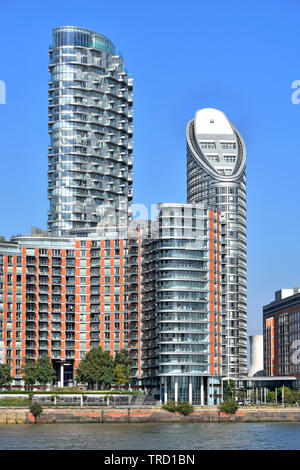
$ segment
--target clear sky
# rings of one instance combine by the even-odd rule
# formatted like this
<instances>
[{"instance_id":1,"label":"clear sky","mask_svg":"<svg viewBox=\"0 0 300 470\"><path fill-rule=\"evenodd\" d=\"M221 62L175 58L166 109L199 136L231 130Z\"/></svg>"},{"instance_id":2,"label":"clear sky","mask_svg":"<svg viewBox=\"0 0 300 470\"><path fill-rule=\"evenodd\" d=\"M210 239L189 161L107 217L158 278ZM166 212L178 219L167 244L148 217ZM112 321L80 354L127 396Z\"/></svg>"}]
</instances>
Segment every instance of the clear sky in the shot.
<instances>
[{"instance_id":1,"label":"clear sky","mask_svg":"<svg viewBox=\"0 0 300 470\"><path fill-rule=\"evenodd\" d=\"M66 25L86 27L108 36L124 56L126 67L134 76L134 202L148 204L159 202L184 202L186 198L186 154L185 131L186 124L202 106L220 108L241 132L247 146L248 272L248 334L260 333L262 329L262 306L272 300L275 290L300 284L299 156L300 152L300 106L292 103L292 82L300 78L300 52L299 45L300 1L296 0L153 0L146 2L139 0L90 1L84 2L75 0L27 1L0 0L0 79L6 83L6 105L0 105L0 233L8 237L16 233L28 234L31 225L46 228L48 206L47 193L47 149L49 141L47 129L48 48L51 43L51 28Z\"/></svg>"}]
</instances>

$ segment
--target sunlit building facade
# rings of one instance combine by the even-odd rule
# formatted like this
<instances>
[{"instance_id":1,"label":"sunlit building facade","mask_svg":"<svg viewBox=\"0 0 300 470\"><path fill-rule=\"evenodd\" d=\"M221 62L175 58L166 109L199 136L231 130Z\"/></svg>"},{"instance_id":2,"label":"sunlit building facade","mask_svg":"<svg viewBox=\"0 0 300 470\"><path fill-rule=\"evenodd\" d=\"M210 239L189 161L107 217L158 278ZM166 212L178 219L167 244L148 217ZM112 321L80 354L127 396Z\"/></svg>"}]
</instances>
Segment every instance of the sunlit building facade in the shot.
<instances>
[{"instance_id":1,"label":"sunlit building facade","mask_svg":"<svg viewBox=\"0 0 300 470\"><path fill-rule=\"evenodd\" d=\"M53 236L85 236L102 224L125 224L130 211L129 205L132 198L132 145L133 129L132 125L133 83L125 69L122 56L116 51L113 43L103 35L83 28L66 26L53 29L52 45L49 50L49 71L51 75L49 83L49 113L48 117L50 140L48 155L48 197L50 201L50 210L48 214L48 228Z\"/></svg>"},{"instance_id":2,"label":"sunlit building facade","mask_svg":"<svg viewBox=\"0 0 300 470\"><path fill-rule=\"evenodd\" d=\"M114 356L115 352L128 348L127 257L126 241L121 239L88 239L37 237L20 237L8 242L0 242L0 362L10 362L14 385L22 385L22 366L26 360L34 361L45 354L49 356L57 373L57 381L62 386L74 381L74 372L80 361L93 347L100 347Z\"/></svg>"},{"instance_id":3,"label":"sunlit building facade","mask_svg":"<svg viewBox=\"0 0 300 470\"><path fill-rule=\"evenodd\" d=\"M143 383L151 389L156 391L161 400L189 401L196 404L208 405L219 404L221 397L222 353L221 276L221 225L218 213L200 204L174 204L163 203L158 205L157 236L143 240L142 256L142 347Z\"/></svg>"},{"instance_id":4,"label":"sunlit building facade","mask_svg":"<svg viewBox=\"0 0 300 470\"><path fill-rule=\"evenodd\" d=\"M263 307L264 358L264 373L268 376L293 376L297 378L297 387L300 383L300 288L282 289L275 293L275 300Z\"/></svg>"},{"instance_id":5,"label":"sunlit building facade","mask_svg":"<svg viewBox=\"0 0 300 470\"><path fill-rule=\"evenodd\" d=\"M14 386L23 386L22 367L26 361L35 361L45 354L50 357L57 374L57 384L64 386L74 382L76 366L92 348L100 347L114 356L117 351L127 348L132 359L131 385L146 388L164 403L168 400L185 401L201 405L217 405L222 397L221 379L225 375L235 377L246 375L247 359L246 314L246 207L245 148L240 134L221 111L207 109L198 111L187 127L188 154L187 159L188 203L159 203L157 220L132 223L130 205L132 197L132 80L125 71L123 60L109 39L85 28L66 26L54 29L50 51L49 113L48 194L50 202L47 233L38 230L29 237L19 236L0 242L0 362L10 363Z\"/></svg>"},{"instance_id":6,"label":"sunlit building facade","mask_svg":"<svg viewBox=\"0 0 300 470\"><path fill-rule=\"evenodd\" d=\"M205 108L197 111L195 118L188 122L186 131L187 147L187 202L192 203L204 203L220 212L223 224L222 243L222 305L223 327L223 371L225 376L238 377L247 373L247 291L246 264L247 260L246 249L246 151L242 136L221 110Z\"/></svg>"},{"instance_id":7,"label":"sunlit building facade","mask_svg":"<svg viewBox=\"0 0 300 470\"><path fill-rule=\"evenodd\" d=\"M26 361L35 361L45 354L50 357L57 374L57 383L63 387L74 382L76 367L92 348L100 347L114 356L117 351L127 348L132 359L131 384L135 387L145 387L162 402L170 399L206 405L219 404L221 396L222 356L221 275L221 224L219 214L199 204L166 204L158 204L158 217L154 224L148 222L149 230L132 230L127 237L85 238L40 236L18 237L0 243L0 361L10 363L14 387L23 385L22 367Z\"/></svg>"}]
</instances>

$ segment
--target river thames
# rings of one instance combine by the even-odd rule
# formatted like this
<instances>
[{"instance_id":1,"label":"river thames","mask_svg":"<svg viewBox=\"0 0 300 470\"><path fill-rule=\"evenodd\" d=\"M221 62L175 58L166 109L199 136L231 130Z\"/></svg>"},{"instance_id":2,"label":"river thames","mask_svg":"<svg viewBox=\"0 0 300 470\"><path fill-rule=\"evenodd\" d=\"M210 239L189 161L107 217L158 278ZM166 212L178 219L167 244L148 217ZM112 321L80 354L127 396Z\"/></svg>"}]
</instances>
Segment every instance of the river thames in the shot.
<instances>
[{"instance_id":1,"label":"river thames","mask_svg":"<svg viewBox=\"0 0 300 470\"><path fill-rule=\"evenodd\" d=\"M238 423L158 424L53 424L19 425L0 425L0 450L29 450L45 449L54 450L58 449L73 450L208 450L249 450L276 449L281 450L300 449L300 423Z\"/></svg>"}]
</instances>

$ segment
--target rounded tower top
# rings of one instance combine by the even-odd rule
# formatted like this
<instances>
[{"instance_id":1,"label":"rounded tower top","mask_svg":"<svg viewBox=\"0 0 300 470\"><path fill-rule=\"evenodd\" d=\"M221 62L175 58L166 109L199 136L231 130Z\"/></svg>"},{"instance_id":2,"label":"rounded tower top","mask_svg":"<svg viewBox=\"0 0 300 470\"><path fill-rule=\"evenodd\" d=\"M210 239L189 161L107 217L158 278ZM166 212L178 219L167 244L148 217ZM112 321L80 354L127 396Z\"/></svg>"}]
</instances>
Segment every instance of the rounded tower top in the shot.
<instances>
[{"instance_id":1,"label":"rounded tower top","mask_svg":"<svg viewBox=\"0 0 300 470\"><path fill-rule=\"evenodd\" d=\"M189 151L197 163L209 174L217 180L228 181L235 181L240 178L245 169L246 159L246 149L242 138L235 126L228 119L224 112L214 108L202 108L196 112L194 119L188 122L186 134Z\"/></svg>"},{"instance_id":2,"label":"rounded tower top","mask_svg":"<svg viewBox=\"0 0 300 470\"><path fill-rule=\"evenodd\" d=\"M221 111L217 109L213 108L204 108L197 111L195 115L194 123L195 134L215 135L218 134L226 135L230 135L234 136L234 132L228 119L225 114Z\"/></svg>"},{"instance_id":3,"label":"rounded tower top","mask_svg":"<svg viewBox=\"0 0 300 470\"><path fill-rule=\"evenodd\" d=\"M79 27L73 26L61 26L53 29L53 36L52 46L53 48L63 46L74 46L89 47L99 49L112 54L115 54L115 47L113 43L105 36L101 34L91 30Z\"/></svg>"}]
</instances>

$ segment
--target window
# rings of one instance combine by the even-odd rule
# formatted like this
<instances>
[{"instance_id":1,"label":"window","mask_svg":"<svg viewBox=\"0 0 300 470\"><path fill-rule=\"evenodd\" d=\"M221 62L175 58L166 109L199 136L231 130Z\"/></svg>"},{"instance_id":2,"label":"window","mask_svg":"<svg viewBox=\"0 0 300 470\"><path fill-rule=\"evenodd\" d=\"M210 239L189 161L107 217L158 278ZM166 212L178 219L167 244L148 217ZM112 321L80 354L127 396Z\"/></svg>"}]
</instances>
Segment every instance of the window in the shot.
<instances>
[{"instance_id":1,"label":"window","mask_svg":"<svg viewBox=\"0 0 300 470\"><path fill-rule=\"evenodd\" d=\"M216 155L208 155L207 158L210 162L219 162L219 157Z\"/></svg>"},{"instance_id":2,"label":"window","mask_svg":"<svg viewBox=\"0 0 300 470\"><path fill-rule=\"evenodd\" d=\"M236 159L237 158L233 155L227 155L225 156L224 154L223 160L224 158L224 162L229 163L229 162L233 162L234 163Z\"/></svg>"},{"instance_id":3,"label":"window","mask_svg":"<svg viewBox=\"0 0 300 470\"><path fill-rule=\"evenodd\" d=\"M220 145L221 149L236 149L236 143L234 142L221 142Z\"/></svg>"},{"instance_id":4,"label":"window","mask_svg":"<svg viewBox=\"0 0 300 470\"><path fill-rule=\"evenodd\" d=\"M216 147L216 146L215 142L206 142L200 141L199 143L201 147L201 148L206 149L215 149Z\"/></svg>"}]
</instances>

